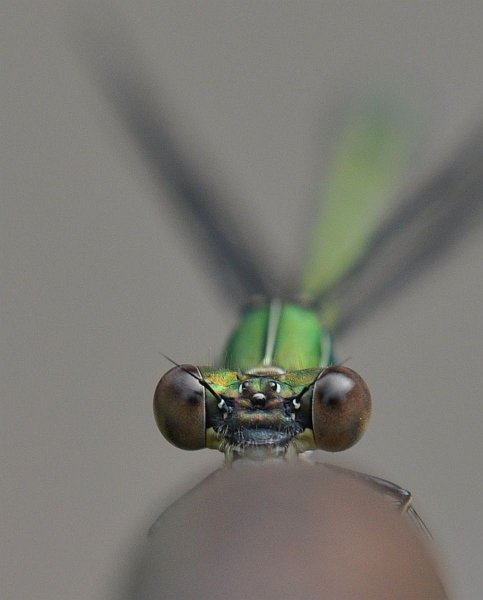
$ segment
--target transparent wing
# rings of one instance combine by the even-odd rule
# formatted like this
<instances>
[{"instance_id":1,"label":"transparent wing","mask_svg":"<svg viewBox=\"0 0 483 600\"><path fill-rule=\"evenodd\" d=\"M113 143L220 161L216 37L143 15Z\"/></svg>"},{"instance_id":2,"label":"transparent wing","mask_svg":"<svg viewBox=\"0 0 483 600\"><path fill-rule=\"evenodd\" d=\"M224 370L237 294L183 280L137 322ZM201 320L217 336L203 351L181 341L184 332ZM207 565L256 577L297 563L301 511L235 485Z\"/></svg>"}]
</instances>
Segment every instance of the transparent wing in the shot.
<instances>
[{"instance_id":1,"label":"transparent wing","mask_svg":"<svg viewBox=\"0 0 483 600\"><path fill-rule=\"evenodd\" d=\"M333 328L338 331L344 330L366 315L399 290L463 236L468 228L480 222L483 211L483 125L479 125L467 139L423 185L404 200L390 217L375 232L366 248L363 258L351 268L337 284L319 296L318 300Z\"/></svg>"}]
</instances>

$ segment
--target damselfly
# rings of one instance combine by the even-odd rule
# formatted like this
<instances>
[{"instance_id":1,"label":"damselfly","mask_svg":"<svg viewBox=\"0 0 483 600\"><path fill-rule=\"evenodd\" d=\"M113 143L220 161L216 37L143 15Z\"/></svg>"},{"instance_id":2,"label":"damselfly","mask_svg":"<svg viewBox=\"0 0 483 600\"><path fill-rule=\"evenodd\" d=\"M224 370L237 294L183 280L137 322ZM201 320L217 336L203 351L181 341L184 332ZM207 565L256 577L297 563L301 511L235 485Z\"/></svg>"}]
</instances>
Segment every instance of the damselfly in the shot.
<instances>
[{"instance_id":1,"label":"damselfly","mask_svg":"<svg viewBox=\"0 0 483 600\"><path fill-rule=\"evenodd\" d=\"M244 252L244 233L237 230L237 222L216 209L212 194L206 193L203 183L195 180L160 129L156 129L152 115L142 111L143 130L157 131L156 148L162 151L155 158L167 171L186 210L196 214L205 227L212 254L224 274L243 290L245 296L257 295L245 305L240 322L232 334L217 367L176 364L159 382L154 399L154 411L160 431L174 445L189 450L212 448L224 452L227 465L240 459L258 461L290 460L310 450L342 451L355 444L363 433L370 415L371 401L368 388L361 376L335 359L327 322L332 330L342 329L365 311L372 308L385 291L388 280L394 284L422 261L421 257L436 249L444 227L454 221L455 207L438 194L448 175L444 170L426 191L426 202L414 197L401 206L398 214L379 228L379 222L390 197L389 188L400 166L404 138L394 121L380 108L357 116L349 125L336 151L337 161L326 188L325 216L320 217L315 225L311 252L298 291L281 282L273 284L273 275L261 256L250 257ZM424 527L411 505L411 494L397 485L375 477L353 473L392 497ZM392 264L393 246L403 224L413 237L406 253L399 254L397 268ZM442 221L438 233L427 234L423 224L437 212ZM381 268L382 262L384 283L371 273L371 267ZM283 296L273 299L276 289L282 290ZM465 197L466 210L471 206L469 197Z\"/></svg>"},{"instance_id":2,"label":"damselfly","mask_svg":"<svg viewBox=\"0 0 483 600\"><path fill-rule=\"evenodd\" d=\"M337 334L365 315L441 249L445 243L475 217L480 200L481 178L481 130L419 191L399 204L392 216L383 215L390 197L388 191L400 164L401 132L379 112L355 120L348 128L337 153L343 159L332 174L325 199L326 217L317 220L312 259L306 263L304 282L298 286L277 280L264 255L252 244L247 244L237 219L203 177L189 166L189 160L180 152L164 117L150 100L154 96L121 72L111 78L116 104L158 174L174 190L175 206L185 212L185 220L194 224L203 249L217 272L219 294L238 303L259 294L249 305L222 358L223 368L177 366L162 379L156 398L157 420L170 441L184 448L214 447L227 453L228 461L238 463L240 458L283 460L309 448L343 449L358 440L369 412L367 389L358 375L334 361L326 326ZM346 420L337 418L352 393L360 402L358 411ZM367 479L397 497L404 507L408 496L401 489L371 478ZM344 425L339 430L311 404L314 398L335 417L333 422ZM249 228L256 229L256 218Z\"/></svg>"},{"instance_id":3,"label":"damselfly","mask_svg":"<svg viewBox=\"0 0 483 600\"><path fill-rule=\"evenodd\" d=\"M214 448L225 453L227 465L242 458L257 461L290 459L311 449L342 451L356 443L364 431L370 414L370 393L362 377L334 357L331 334L343 331L369 312L444 249L465 226L474 222L481 204L483 129L478 128L454 157L439 169L419 190L397 204L390 215L391 189L404 164L406 138L403 129L384 106L373 106L351 118L336 149L334 165L326 180L322 209L315 219L306 262L299 286L276 278L264 255L246 241L245 231L208 181L190 165L190 159L180 151L168 123L152 100L154 93L134 78L130 78L117 61L108 65L110 75L103 82L118 111L157 174L171 188L174 205L195 232L207 260L222 282L222 295L246 307L216 367L176 364L160 381L155 393L154 410L160 431L173 444L184 449ZM377 477L355 474L395 498L404 510L408 510L419 520L411 507L411 495L405 489ZM257 230L255 217L249 227Z\"/></svg>"}]
</instances>

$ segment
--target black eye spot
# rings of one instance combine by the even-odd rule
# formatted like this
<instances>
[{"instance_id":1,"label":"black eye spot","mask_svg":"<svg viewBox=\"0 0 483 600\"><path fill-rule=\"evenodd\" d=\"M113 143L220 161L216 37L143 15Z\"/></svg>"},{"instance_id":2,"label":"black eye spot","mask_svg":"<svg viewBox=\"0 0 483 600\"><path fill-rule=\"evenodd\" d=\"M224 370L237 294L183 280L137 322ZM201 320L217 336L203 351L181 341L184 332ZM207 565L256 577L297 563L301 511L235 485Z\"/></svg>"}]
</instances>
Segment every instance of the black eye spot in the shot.
<instances>
[{"instance_id":1,"label":"black eye spot","mask_svg":"<svg viewBox=\"0 0 483 600\"><path fill-rule=\"evenodd\" d=\"M239 391L240 395L242 393L249 388L249 382L247 381L245 381L241 383L239 387Z\"/></svg>"},{"instance_id":2,"label":"black eye spot","mask_svg":"<svg viewBox=\"0 0 483 600\"><path fill-rule=\"evenodd\" d=\"M319 395L321 399L328 407L337 408L343 404L347 399L350 392L354 385L353 381L349 378L340 373L329 373L320 380L319 389Z\"/></svg>"}]
</instances>

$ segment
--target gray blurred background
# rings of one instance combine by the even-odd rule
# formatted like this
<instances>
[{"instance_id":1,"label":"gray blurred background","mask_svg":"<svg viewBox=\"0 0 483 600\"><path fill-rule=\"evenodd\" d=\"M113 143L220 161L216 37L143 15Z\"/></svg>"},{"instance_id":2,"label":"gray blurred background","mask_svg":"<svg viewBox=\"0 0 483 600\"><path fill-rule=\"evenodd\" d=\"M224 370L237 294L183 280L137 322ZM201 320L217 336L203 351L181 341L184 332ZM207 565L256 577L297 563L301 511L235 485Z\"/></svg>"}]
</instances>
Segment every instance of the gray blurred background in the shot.
<instances>
[{"instance_id":1,"label":"gray blurred background","mask_svg":"<svg viewBox=\"0 0 483 600\"><path fill-rule=\"evenodd\" d=\"M417 148L407 180L408 190L453 149L483 114L483 7L480 1L376 2L256 2L127 0L80 6L78 2L4 2L1 11L1 230L2 333L0 442L2 446L0 597L9 600L21 598L87 600L115 597L138 544L161 509L223 462L212 450L189 454L169 446L157 433L150 402L157 379L169 368L160 351L182 362L210 363L220 350L237 314L223 300L223 284L208 278L178 226L179 220L161 205L149 171L86 68L72 40L77 22L88 16L102 31L120 16L141 53L165 106L170 107L184 141L204 168L244 199L243 209L255 212L270 245L280 256L278 268L296 263L311 215L310 208L322 176L335 109L352 94L382 90L402 99L415 115ZM417 507L434 534L459 600L479 598L483 587L482 379L481 344L483 337L482 226L477 227L442 262L339 341L338 350L367 379L374 396L374 417L365 438L342 459L345 464L391 479L413 491Z\"/></svg>"}]
</instances>

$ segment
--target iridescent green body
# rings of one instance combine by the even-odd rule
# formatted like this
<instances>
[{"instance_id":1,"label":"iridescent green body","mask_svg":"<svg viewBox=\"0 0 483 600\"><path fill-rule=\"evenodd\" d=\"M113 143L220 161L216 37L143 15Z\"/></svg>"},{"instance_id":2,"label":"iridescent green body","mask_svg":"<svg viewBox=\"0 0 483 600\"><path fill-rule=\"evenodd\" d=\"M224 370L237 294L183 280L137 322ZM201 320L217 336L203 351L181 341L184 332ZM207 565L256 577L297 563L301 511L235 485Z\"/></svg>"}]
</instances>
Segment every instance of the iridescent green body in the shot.
<instances>
[{"instance_id":1,"label":"iridescent green body","mask_svg":"<svg viewBox=\"0 0 483 600\"><path fill-rule=\"evenodd\" d=\"M222 365L227 368L245 371L258 367L278 367L285 370L297 370L325 366L333 362L331 337L320 321L318 314L313 308L296 303L275 300L269 303L249 305L245 310L238 325L232 334L223 354Z\"/></svg>"}]
</instances>

